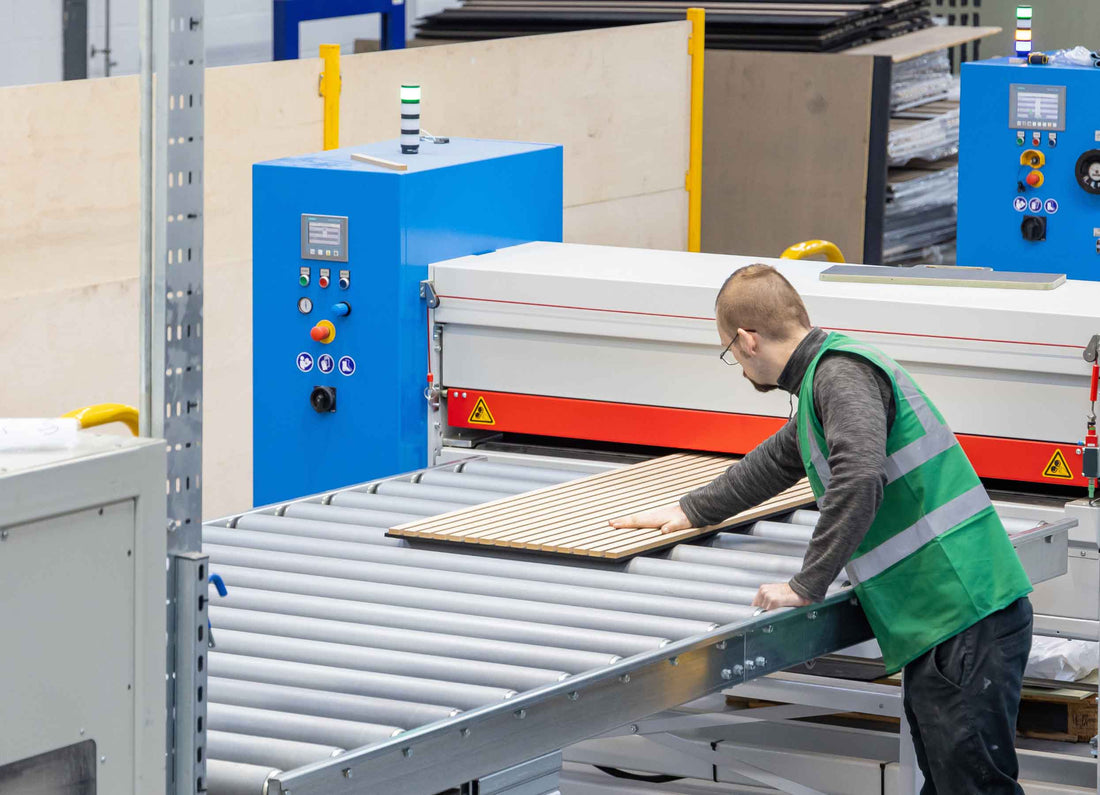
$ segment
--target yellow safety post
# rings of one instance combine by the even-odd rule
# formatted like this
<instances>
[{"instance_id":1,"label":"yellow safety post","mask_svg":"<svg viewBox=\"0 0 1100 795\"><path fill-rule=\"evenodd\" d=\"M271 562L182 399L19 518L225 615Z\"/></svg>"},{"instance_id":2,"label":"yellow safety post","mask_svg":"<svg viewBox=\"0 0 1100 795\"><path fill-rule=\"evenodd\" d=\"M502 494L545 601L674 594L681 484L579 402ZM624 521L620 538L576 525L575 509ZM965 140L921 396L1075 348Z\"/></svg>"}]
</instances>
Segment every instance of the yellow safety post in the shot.
<instances>
[{"instance_id":1,"label":"yellow safety post","mask_svg":"<svg viewBox=\"0 0 1100 795\"><path fill-rule=\"evenodd\" d=\"M107 403L88 406L63 414L62 418L75 418L83 429L115 422L125 423L135 437L139 435L139 415L137 409L128 405L116 403Z\"/></svg>"},{"instance_id":2,"label":"yellow safety post","mask_svg":"<svg viewBox=\"0 0 1100 795\"><path fill-rule=\"evenodd\" d=\"M324 70L320 73L318 94L324 99L323 108L323 150L329 150L339 147L339 101L342 79L340 73L340 46L336 44L322 44L319 48Z\"/></svg>"},{"instance_id":3,"label":"yellow safety post","mask_svg":"<svg viewBox=\"0 0 1100 795\"><path fill-rule=\"evenodd\" d=\"M823 240L809 240L792 245L782 252L780 259L806 259L813 256L822 255L830 262L837 263L844 263L845 259L840 249L834 243Z\"/></svg>"},{"instance_id":4,"label":"yellow safety post","mask_svg":"<svg viewBox=\"0 0 1100 795\"><path fill-rule=\"evenodd\" d=\"M688 219L688 251L699 252L701 247L702 161L704 63L705 41L705 8L688 8L687 17L692 26L688 49L691 60L689 159L689 167L686 176L686 188L689 194Z\"/></svg>"}]
</instances>

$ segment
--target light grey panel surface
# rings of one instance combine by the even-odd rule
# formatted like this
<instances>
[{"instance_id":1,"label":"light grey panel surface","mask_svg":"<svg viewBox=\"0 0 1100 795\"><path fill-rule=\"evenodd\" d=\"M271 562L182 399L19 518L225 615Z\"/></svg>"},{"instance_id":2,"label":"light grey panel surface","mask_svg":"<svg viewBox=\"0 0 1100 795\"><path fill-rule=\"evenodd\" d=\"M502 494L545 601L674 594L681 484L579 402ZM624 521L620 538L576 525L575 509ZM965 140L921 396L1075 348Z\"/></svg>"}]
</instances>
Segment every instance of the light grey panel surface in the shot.
<instances>
[{"instance_id":1,"label":"light grey panel surface","mask_svg":"<svg viewBox=\"0 0 1100 795\"><path fill-rule=\"evenodd\" d=\"M131 690L135 649L131 614L135 597L131 555L135 517L133 501L127 501L4 529L6 539L0 543L0 614L19 621L8 626L4 637L20 651L0 657L1 698L6 714L35 716L21 725L19 733L7 733L0 749L0 762L12 761L87 738L92 738L115 765L99 772L101 787L128 792L134 740ZM73 664L77 649L84 654L79 666Z\"/></svg>"},{"instance_id":2,"label":"light grey panel surface","mask_svg":"<svg viewBox=\"0 0 1100 795\"><path fill-rule=\"evenodd\" d=\"M851 282L856 281L884 284L894 282L909 284L924 283L931 285L971 286L977 288L988 288L1000 285L1011 285L1015 289L1054 289L1065 282L1065 273L1039 273L1000 271L980 269L934 267L927 266L895 267L853 265L834 265L821 272L821 281Z\"/></svg>"},{"instance_id":3,"label":"light grey panel surface","mask_svg":"<svg viewBox=\"0 0 1100 795\"><path fill-rule=\"evenodd\" d=\"M544 334L469 326L448 326L443 382L468 388L584 399L762 415L785 419L789 413L788 400L777 393L758 395L748 383L717 360L718 347L638 339ZM886 350L909 370L934 401L956 432L1005 436L1019 435L1020 422L1026 422L1028 437L1053 440L1074 439L1080 434L1080 418L1050 407L1077 405L1086 386L1082 377L1029 371L1022 361L1018 370L994 370L992 358L978 364L926 363L925 355L904 341L894 341ZM538 368L518 368L506 363L529 359L540 362ZM1012 382L1012 401L1006 401L1002 378ZM640 400L636 385L645 383L644 399Z\"/></svg>"}]
</instances>

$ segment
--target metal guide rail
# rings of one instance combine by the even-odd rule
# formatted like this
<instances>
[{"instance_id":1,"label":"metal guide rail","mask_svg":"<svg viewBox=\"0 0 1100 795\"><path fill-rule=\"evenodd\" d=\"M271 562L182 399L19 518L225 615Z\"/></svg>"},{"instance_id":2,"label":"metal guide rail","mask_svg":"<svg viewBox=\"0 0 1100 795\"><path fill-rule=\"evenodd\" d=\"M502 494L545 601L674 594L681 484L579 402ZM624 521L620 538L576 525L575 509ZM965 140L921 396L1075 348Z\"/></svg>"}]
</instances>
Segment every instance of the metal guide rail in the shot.
<instances>
[{"instance_id":1,"label":"metal guide rail","mask_svg":"<svg viewBox=\"0 0 1100 795\"><path fill-rule=\"evenodd\" d=\"M798 510L785 522L757 521L749 534L726 533L626 563L550 562L508 553L420 548L384 534L392 526L580 477L575 471L471 459L205 524L204 551L229 592L208 591L212 647L208 656L207 750L210 794L435 793L507 768L700 696L868 640L872 635L856 599L839 583L824 604L755 617L751 602L760 583L785 580L798 571L818 515Z\"/></svg>"}]
</instances>

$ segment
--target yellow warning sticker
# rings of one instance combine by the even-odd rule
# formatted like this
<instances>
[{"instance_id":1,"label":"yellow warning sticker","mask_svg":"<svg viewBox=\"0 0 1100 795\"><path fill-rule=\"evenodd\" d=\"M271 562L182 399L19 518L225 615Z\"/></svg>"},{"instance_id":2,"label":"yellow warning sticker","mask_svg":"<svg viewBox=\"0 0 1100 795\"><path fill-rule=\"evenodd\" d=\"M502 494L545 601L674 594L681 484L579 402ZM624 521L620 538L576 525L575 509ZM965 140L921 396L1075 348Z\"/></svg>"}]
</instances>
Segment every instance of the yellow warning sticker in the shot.
<instances>
[{"instance_id":1,"label":"yellow warning sticker","mask_svg":"<svg viewBox=\"0 0 1100 795\"><path fill-rule=\"evenodd\" d=\"M1074 476L1067 463L1062 451L1058 448L1053 455L1046 466L1043 472L1043 476L1048 478L1072 480Z\"/></svg>"},{"instance_id":2,"label":"yellow warning sticker","mask_svg":"<svg viewBox=\"0 0 1100 795\"><path fill-rule=\"evenodd\" d=\"M468 422L473 424L490 425L495 425L495 420L483 396L479 397L475 405L468 418Z\"/></svg>"}]
</instances>

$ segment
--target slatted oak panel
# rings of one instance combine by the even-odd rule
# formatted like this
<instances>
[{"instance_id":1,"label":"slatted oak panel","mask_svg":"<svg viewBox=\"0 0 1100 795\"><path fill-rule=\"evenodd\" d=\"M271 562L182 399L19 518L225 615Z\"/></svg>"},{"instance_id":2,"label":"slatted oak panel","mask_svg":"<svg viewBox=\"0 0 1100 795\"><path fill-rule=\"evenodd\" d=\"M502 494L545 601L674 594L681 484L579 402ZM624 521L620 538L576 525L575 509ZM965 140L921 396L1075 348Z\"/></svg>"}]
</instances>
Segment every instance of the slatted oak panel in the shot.
<instances>
[{"instance_id":1,"label":"slatted oak panel","mask_svg":"<svg viewBox=\"0 0 1100 795\"><path fill-rule=\"evenodd\" d=\"M669 504L688 492L711 481L733 462L728 457L676 454L481 505L398 526L389 531L391 536L618 560L711 533L719 527L774 516L814 502L814 497L806 480L763 504L716 525L663 534L657 529L613 529L608 520Z\"/></svg>"}]
</instances>

